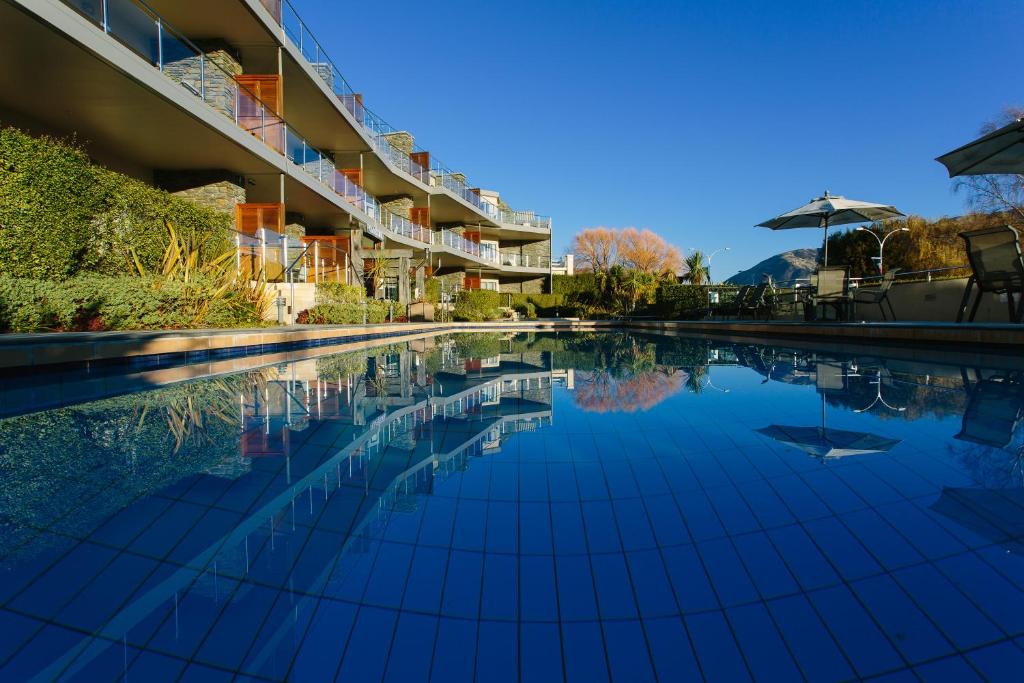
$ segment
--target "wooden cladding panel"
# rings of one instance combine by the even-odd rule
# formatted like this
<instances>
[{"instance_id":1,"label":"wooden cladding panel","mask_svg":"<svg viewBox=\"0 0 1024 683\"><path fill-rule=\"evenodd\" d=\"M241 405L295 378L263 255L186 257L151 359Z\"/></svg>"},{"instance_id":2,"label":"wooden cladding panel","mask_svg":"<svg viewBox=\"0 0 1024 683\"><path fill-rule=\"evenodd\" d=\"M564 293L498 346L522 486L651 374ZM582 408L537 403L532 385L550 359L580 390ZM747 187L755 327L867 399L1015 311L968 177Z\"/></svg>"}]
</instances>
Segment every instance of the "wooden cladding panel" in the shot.
<instances>
[{"instance_id":1,"label":"wooden cladding panel","mask_svg":"<svg viewBox=\"0 0 1024 683\"><path fill-rule=\"evenodd\" d=\"M235 77L238 83L247 89L266 105L269 110L280 116L283 115L283 97L281 77L276 74L241 74Z\"/></svg>"},{"instance_id":2,"label":"wooden cladding panel","mask_svg":"<svg viewBox=\"0 0 1024 683\"><path fill-rule=\"evenodd\" d=\"M336 169L341 173L350 181L360 187L363 187L363 173L362 169L356 168L348 168L346 169Z\"/></svg>"},{"instance_id":3,"label":"wooden cladding panel","mask_svg":"<svg viewBox=\"0 0 1024 683\"><path fill-rule=\"evenodd\" d=\"M249 203L236 205L236 229L245 234L255 234L258 229L266 228L282 234L284 225L284 204L278 203Z\"/></svg>"},{"instance_id":4,"label":"wooden cladding panel","mask_svg":"<svg viewBox=\"0 0 1024 683\"><path fill-rule=\"evenodd\" d=\"M412 222L425 227L430 227L430 211L429 207L414 207L410 209L410 219Z\"/></svg>"},{"instance_id":5,"label":"wooden cladding panel","mask_svg":"<svg viewBox=\"0 0 1024 683\"><path fill-rule=\"evenodd\" d=\"M467 275L464 277L463 288L467 290L479 290L481 286L481 278L478 276L471 276Z\"/></svg>"}]
</instances>

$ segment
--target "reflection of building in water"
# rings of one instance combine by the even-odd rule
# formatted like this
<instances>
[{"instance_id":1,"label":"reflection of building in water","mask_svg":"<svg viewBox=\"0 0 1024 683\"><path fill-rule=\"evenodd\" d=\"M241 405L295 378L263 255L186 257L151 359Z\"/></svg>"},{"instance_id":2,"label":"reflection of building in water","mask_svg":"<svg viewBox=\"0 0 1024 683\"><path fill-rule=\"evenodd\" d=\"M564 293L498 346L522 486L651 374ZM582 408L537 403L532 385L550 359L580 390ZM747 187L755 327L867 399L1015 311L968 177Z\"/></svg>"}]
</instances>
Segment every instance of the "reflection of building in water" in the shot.
<instances>
[{"instance_id":1,"label":"reflection of building in water","mask_svg":"<svg viewBox=\"0 0 1024 683\"><path fill-rule=\"evenodd\" d=\"M59 671L73 677L114 643L145 644L174 653L184 642L242 626L229 618L231 604L256 600L272 586L291 609L270 611L249 657L287 661L306 624L295 615L308 615L322 590L347 580L348 555L360 556L393 516L408 514L446 478L471 467L474 459L497 453L514 434L548 425L552 417L550 355L538 353L493 355L486 363L456 356L395 351L362 360L358 365L308 362L284 365L242 391L238 402L242 426L239 452L250 467L231 478L203 472L175 485L175 492L155 492L122 510L117 516L143 526L154 519L199 518L199 523L158 540L154 555L165 558L159 578L134 595L112 596L98 632L103 640L83 640L52 658L38 674L47 679ZM196 492L184 498L178 490Z\"/></svg>"}]
</instances>

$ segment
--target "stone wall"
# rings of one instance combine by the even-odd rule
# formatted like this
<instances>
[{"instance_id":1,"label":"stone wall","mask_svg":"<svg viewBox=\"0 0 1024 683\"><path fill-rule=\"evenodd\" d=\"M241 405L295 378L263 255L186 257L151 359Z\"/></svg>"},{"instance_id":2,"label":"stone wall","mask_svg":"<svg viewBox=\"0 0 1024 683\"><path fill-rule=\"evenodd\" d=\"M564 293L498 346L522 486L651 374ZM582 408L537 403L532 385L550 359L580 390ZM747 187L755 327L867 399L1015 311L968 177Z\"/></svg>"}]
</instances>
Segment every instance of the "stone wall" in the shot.
<instances>
[{"instance_id":1,"label":"stone wall","mask_svg":"<svg viewBox=\"0 0 1024 683\"><path fill-rule=\"evenodd\" d=\"M166 190L175 195L205 207L233 215L237 204L246 202L246 194L244 178L225 170L190 170L180 171L158 170L153 173L156 186Z\"/></svg>"},{"instance_id":2,"label":"stone wall","mask_svg":"<svg viewBox=\"0 0 1024 683\"><path fill-rule=\"evenodd\" d=\"M398 131L396 132L383 134L383 137L395 148L407 154L412 154L414 147L414 139L411 133L404 131Z\"/></svg>"},{"instance_id":3,"label":"stone wall","mask_svg":"<svg viewBox=\"0 0 1024 683\"><path fill-rule=\"evenodd\" d=\"M408 196L398 196L396 197L390 197L382 198L380 205L384 209L398 216L409 219L411 215L411 210L414 206L414 202L412 198Z\"/></svg>"},{"instance_id":4,"label":"stone wall","mask_svg":"<svg viewBox=\"0 0 1024 683\"><path fill-rule=\"evenodd\" d=\"M290 237L297 238L305 237L306 233L305 221L302 214L294 212L286 212L285 221L284 234Z\"/></svg>"},{"instance_id":5,"label":"stone wall","mask_svg":"<svg viewBox=\"0 0 1024 683\"><path fill-rule=\"evenodd\" d=\"M502 255L518 255L520 258L520 264L532 267L547 267L549 263L549 258L550 240L535 242L503 242L500 247L500 251Z\"/></svg>"},{"instance_id":6,"label":"stone wall","mask_svg":"<svg viewBox=\"0 0 1024 683\"><path fill-rule=\"evenodd\" d=\"M195 94L203 93L203 80L205 76L205 95L207 103L230 118L235 117L235 83L234 78L244 72L236 50L223 41L216 40L196 41L197 46L206 53L206 64L202 64L202 56L191 54L164 62L164 74L182 83Z\"/></svg>"},{"instance_id":7,"label":"stone wall","mask_svg":"<svg viewBox=\"0 0 1024 683\"><path fill-rule=\"evenodd\" d=\"M541 277L523 280L507 281L500 282L499 288L502 293L519 293L536 294L545 293L547 286L547 277Z\"/></svg>"}]
</instances>

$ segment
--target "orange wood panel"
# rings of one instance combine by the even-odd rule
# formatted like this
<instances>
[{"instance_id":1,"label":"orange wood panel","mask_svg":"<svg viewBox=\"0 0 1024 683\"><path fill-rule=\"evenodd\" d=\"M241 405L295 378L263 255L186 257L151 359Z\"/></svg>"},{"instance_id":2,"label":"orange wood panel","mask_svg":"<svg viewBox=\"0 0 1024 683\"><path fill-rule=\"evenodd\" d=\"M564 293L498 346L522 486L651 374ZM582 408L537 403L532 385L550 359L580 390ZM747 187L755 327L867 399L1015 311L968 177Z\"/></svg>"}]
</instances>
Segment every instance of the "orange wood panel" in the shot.
<instances>
[{"instance_id":1,"label":"orange wood panel","mask_svg":"<svg viewBox=\"0 0 1024 683\"><path fill-rule=\"evenodd\" d=\"M412 222L425 227L430 227L430 211L429 207L413 207L410 211L410 219Z\"/></svg>"},{"instance_id":2,"label":"orange wood panel","mask_svg":"<svg viewBox=\"0 0 1024 683\"><path fill-rule=\"evenodd\" d=\"M279 203L249 203L236 205L236 229L240 232L247 234L255 234L258 229L267 228L280 233L283 232L284 220L284 205Z\"/></svg>"}]
</instances>

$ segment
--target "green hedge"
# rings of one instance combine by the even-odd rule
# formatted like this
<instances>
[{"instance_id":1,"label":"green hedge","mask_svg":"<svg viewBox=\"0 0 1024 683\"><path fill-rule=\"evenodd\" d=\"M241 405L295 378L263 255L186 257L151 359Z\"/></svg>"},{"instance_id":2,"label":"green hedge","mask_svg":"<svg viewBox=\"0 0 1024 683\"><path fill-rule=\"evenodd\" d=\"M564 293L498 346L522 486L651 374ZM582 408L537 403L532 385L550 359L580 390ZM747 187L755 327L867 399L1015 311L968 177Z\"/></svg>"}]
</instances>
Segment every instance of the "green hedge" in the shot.
<instances>
[{"instance_id":1,"label":"green hedge","mask_svg":"<svg viewBox=\"0 0 1024 683\"><path fill-rule=\"evenodd\" d=\"M703 315L708 304L706 287L696 285L672 283L663 283L658 289L655 303L645 312L666 319L683 319L697 317Z\"/></svg>"},{"instance_id":2,"label":"green hedge","mask_svg":"<svg viewBox=\"0 0 1024 683\"><path fill-rule=\"evenodd\" d=\"M577 294L592 294L596 296L599 290L598 282L595 273L579 273L572 275L554 275L552 278L552 289L553 293L566 295Z\"/></svg>"},{"instance_id":3,"label":"green hedge","mask_svg":"<svg viewBox=\"0 0 1024 683\"><path fill-rule=\"evenodd\" d=\"M161 261L166 243L165 221L169 221L183 237L197 236L204 244L207 253L218 254L230 248L232 217L194 204L129 177L94 165L75 139L59 140L48 136L34 137L12 127L0 128L0 272L10 276L62 281L84 271L119 275L131 269L130 251L133 247L147 271L155 270Z\"/></svg>"},{"instance_id":4,"label":"green hedge","mask_svg":"<svg viewBox=\"0 0 1024 683\"><path fill-rule=\"evenodd\" d=\"M316 289L316 305L306 311L299 312L297 322L304 324L362 324L364 310L363 301L366 305L367 323L382 323L386 321L393 302L387 300L367 299L362 286L331 282L319 284ZM396 306L395 313L396 317L403 312Z\"/></svg>"},{"instance_id":5,"label":"green hedge","mask_svg":"<svg viewBox=\"0 0 1024 683\"><path fill-rule=\"evenodd\" d=\"M451 315L455 321L482 321L499 319L503 317L501 309L502 297L499 292L488 290L467 290L459 293Z\"/></svg>"},{"instance_id":6,"label":"green hedge","mask_svg":"<svg viewBox=\"0 0 1024 683\"><path fill-rule=\"evenodd\" d=\"M424 282L424 286L423 301L436 304L440 302L441 288L441 280L434 278L427 278Z\"/></svg>"},{"instance_id":7,"label":"green hedge","mask_svg":"<svg viewBox=\"0 0 1024 683\"><path fill-rule=\"evenodd\" d=\"M130 330L260 326L264 325L253 305L234 295L215 296L217 285L199 276L187 283L155 277L116 277L100 275L81 275L63 282L14 278L0 275L0 331L13 332Z\"/></svg>"}]
</instances>

